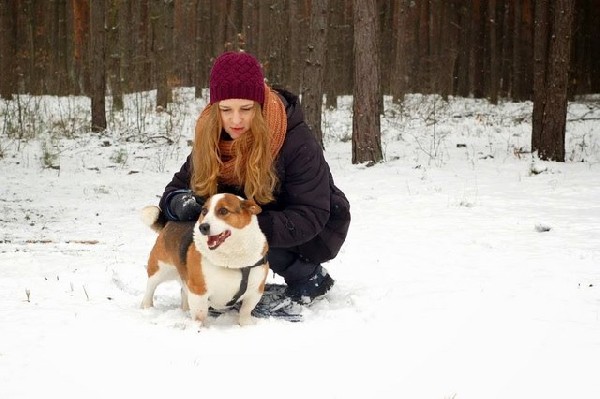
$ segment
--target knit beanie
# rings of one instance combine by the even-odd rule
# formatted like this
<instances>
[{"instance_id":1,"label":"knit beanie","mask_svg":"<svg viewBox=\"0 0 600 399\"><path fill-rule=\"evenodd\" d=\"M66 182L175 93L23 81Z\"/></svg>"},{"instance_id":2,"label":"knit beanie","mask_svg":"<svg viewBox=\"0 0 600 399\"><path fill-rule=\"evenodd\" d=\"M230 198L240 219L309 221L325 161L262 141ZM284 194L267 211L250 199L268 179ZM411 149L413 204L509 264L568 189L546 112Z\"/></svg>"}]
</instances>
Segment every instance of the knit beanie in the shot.
<instances>
[{"instance_id":1,"label":"knit beanie","mask_svg":"<svg viewBox=\"0 0 600 399\"><path fill-rule=\"evenodd\" d=\"M224 100L231 99L243 99L252 100L262 104L264 103L265 93L265 88L264 77L259 63L256 58L249 54L244 52L226 52L217 58L211 70L210 77L210 104Z\"/></svg>"}]
</instances>

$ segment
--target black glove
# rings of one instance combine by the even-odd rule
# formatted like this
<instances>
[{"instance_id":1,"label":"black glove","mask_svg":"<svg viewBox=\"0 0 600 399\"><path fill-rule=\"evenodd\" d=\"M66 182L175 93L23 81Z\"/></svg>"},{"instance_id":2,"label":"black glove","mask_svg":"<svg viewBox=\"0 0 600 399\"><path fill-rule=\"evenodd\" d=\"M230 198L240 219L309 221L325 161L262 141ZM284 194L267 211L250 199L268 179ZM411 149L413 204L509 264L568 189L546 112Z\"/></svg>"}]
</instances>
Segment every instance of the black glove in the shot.
<instances>
[{"instance_id":1,"label":"black glove","mask_svg":"<svg viewBox=\"0 0 600 399\"><path fill-rule=\"evenodd\" d=\"M169 206L172 214L176 216L181 221L192 221L197 220L201 212L203 202L204 202L202 198L194 195L190 192L182 192L184 193L179 193L173 196L169 203Z\"/></svg>"}]
</instances>

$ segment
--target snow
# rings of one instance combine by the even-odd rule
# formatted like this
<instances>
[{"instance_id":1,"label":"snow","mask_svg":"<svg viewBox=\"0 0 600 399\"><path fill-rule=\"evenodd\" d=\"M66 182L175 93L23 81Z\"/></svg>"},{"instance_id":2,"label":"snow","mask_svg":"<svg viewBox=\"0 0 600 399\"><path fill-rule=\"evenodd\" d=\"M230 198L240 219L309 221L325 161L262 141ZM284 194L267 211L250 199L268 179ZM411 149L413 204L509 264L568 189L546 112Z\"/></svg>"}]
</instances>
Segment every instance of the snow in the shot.
<instances>
[{"instance_id":1,"label":"snow","mask_svg":"<svg viewBox=\"0 0 600 399\"><path fill-rule=\"evenodd\" d=\"M261 318L255 326L239 327L232 312L213 319L201 328L180 309L179 287L174 283L159 286L153 309L139 309L146 283L145 262L156 235L139 220L142 206L158 203L158 195L188 154L195 118L205 102L194 99L190 89L181 89L171 108L158 114L153 107L153 92L130 95L125 112L109 111L109 132L101 136L87 133L89 99L27 96L0 106L0 398L216 397L355 398L600 398L600 202L600 108L596 99L569 104L566 163L542 162L529 153L532 103L504 103L494 106L483 100L410 96L401 107L387 101L382 124L382 145L386 161L371 167L351 164L351 99L338 98L338 108L323 111L326 154L336 182L351 201L353 219L348 238L338 257L325 265L337 282L327 298L304 310L302 324Z\"/></svg>"}]
</instances>

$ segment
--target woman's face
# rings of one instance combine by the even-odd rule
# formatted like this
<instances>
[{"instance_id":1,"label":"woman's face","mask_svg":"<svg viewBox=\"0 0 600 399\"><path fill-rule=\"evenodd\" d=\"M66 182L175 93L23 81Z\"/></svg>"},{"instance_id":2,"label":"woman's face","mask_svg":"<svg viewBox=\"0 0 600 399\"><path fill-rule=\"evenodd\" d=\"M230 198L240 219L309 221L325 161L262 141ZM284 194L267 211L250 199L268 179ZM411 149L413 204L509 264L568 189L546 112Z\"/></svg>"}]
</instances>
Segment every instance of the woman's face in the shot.
<instances>
[{"instance_id":1,"label":"woman's face","mask_svg":"<svg viewBox=\"0 0 600 399\"><path fill-rule=\"evenodd\" d=\"M255 113L254 101L242 99L230 99L226 100L220 101L218 105L222 123L224 130L229 134L232 139L236 139L249 130Z\"/></svg>"}]
</instances>

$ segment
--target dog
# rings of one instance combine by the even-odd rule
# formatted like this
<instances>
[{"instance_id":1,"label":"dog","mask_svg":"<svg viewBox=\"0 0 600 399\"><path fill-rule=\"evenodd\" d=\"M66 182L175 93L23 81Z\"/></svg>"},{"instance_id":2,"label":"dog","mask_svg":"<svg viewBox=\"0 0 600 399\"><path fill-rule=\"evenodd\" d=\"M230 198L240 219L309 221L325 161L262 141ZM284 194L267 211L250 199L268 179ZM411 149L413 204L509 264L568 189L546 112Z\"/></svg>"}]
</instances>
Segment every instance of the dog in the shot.
<instances>
[{"instance_id":1,"label":"dog","mask_svg":"<svg viewBox=\"0 0 600 399\"><path fill-rule=\"evenodd\" d=\"M157 232L158 236L149 256L147 267L147 287L142 303L142 308L152 307L155 290L162 282L170 280L179 280L182 286L181 295L181 305L183 310L190 311L192 318L203 324L209 313L209 309L224 310L241 301L239 312L239 325L254 324L255 320L251 313L262 297L269 269L267 258L268 243L259 226L256 215L261 212L261 208L252 200L247 200L235 195L226 193L213 195L204 203L199 219L195 222L179 222L167 221L159 208L155 206L147 206L142 209L142 221Z\"/></svg>"}]
</instances>

